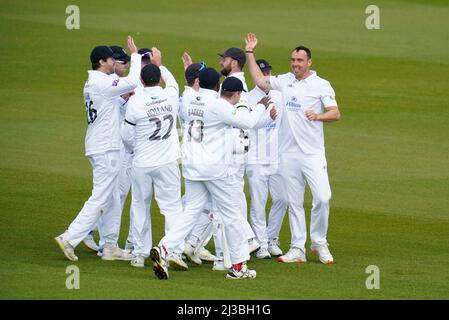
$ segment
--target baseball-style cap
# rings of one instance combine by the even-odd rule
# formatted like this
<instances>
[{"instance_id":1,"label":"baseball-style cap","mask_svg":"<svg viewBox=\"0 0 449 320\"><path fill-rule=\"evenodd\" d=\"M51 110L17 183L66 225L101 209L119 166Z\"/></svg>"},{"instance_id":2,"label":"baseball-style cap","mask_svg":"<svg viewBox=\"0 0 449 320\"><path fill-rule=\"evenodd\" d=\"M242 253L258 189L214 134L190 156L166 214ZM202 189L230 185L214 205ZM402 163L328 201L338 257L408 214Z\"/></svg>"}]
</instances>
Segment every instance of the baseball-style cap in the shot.
<instances>
[{"instance_id":1,"label":"baseball-style cap","mask_svg":"<svg viewBox=\"0 0 449 320\"><path fill-rule=\"evenodd\" d=\"M145 84L154 83L158 83L160 80L161 76L161 72L159 67L153 64L149 64L142 68L140 75Z\"/></svg>"},{"instance_id":2,"label":"baseball-style cap","mask_svg":"<svg viewBox=\"0 0 449 320\"><path fill-rule=\"evenodd\" d=\"M199 84L201 88L212 88L219 83L220 74L213 68L208 67L204 69L199 72Z\"/></svg>"},{"instance_id":3,"label":"baseball-style cap","mask_svg":"<svg viewBox=\"0 0 449 320\"><path fill-rule=\"evenodd\" d=\"M232 47L221 53L218 53L218 55L224 58L226 57L230 57L235 60L239 62L239 64L243 67L246 61L246 57L245 54L243 50L239 48Z\"/></svg>"},{"instance_id":4,"label":"baseball-style cap","mask_svg":"<svg viewBox=\"0 0 449 320\"><path fill-rule=\"evenodd\" d=\"M235 77L227 77L222 84L221 89L223 91L230 92L234 92L241 91L245 92L247 91L243 88L243 84L241 80Z\"/></svg>"},{"instance_id":5,"label":"baseball-style cap","mask_svg":"<svg viewBox=\"0 0 449 320\"><path fill-rule=\"evenodd\" d=\"M111 50L112 50L114 59L121 61L128 62L131 60L130 56L126 53L125 49L119 46L117 46L113 45L115 46L110 46Z\"/></svg>"},{"instance_id":6,"label":"baseball-style cap","mask_svg":"<svg viewBox=\"0 0 449 320\"><path fill-rule=\"evenodd\" d=\"M206 68L206 64L203 62L199 63L194 63L187 67L187 68L185 71L185 79L188 81L192 81L199 77L199 75L200 71Z\"/></svg>"},{"instance_id":7,"label":"baseball-style cap","mask_svg":"<svg viewBox=\"0 0 449 320\"><path fill-rule=\"evenodd\" d=\"M90 57L91 63L97 63L101 60L105 60L108 58L113 57L113 52L109 46L96 46L91 52Z\"/></svg>"},{"instance_id":8,"label":"baseball-style cap","mask_svg":"<svg viewBox=\"0 0 449 320\"><path fill-rule=\"evenodd\" d=\"M149 59L150 57L149 55L145 55L145 54L152 53L152 50L148 48L142 48L138 50L138 52L141 56L142 54L142 59L147 58Z\"/></svg>"},{"instance_id":9,"label":"baseball-style cap","mask_svg":"<svg viewBox=\"0 0 449 320\"><path fill-rule=\"evenodd\" d=\"M262 71L265 71L272 70L272 66L269 63L269 62L263 59L259 59L257 60L256 61L256 62L259 67Z\"/></svg>"}]
</instances>

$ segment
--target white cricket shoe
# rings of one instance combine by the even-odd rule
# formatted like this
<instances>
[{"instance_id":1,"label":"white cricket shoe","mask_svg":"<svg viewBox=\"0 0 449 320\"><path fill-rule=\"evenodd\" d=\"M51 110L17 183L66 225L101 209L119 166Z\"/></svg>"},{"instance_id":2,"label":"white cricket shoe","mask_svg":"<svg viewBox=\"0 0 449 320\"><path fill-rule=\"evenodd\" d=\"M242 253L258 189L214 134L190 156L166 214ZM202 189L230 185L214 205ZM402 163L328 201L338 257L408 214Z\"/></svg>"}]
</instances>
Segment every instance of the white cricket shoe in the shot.
<instances>
[{"instance_id":1,"label":"white cricket shoe","mask_svg":"<svg viewBox=\"0 0 449 320\"><path fill-rule=\"evenodd\" d=\"M153 270L157 278L162 279L168 279L169 277L168 269L167 252L164 246L156 246L151 249L150 253L150 257L153 261Z\"/></svg>"},{"instance_id":2,"label":"white cricket shoe","mask_svg":"<svg viewBox=\"0 0 449 320\"><path fill-rule=\"evenodd\" d=\"M143 268L144 266L144 260L145 260L144 256L140 255L134 255L130 263L133 267Z\"/></svg>"},{"instance_id":3,"label":"white cricket shoe","mask_svg":"<svg viewBox=\"0 0 449 320\"><path fill-rule=\"evenodd\" d=\"M267 248L265 248L261 247L256 253L256 257L259 259L271 259L271 256Z\"/></svg>"},{"instance_id":4,"label":"white cricket shoe","mask_svg":"<svg viewBox=\"0 0 449 320\"><path fill-rule=\"evenodd\" d=\"M284 255L279 257L278 260L279 262L290 263L303 263L307 261L305 251L302 249L294 247L291 247L289 251Z\"/></svg>"},{"instance_id":5,"label":"white cricket shoe","mask_svg":"<svg viewBox=\"0 0 449 320\"><path fill-rule=\"evenodd\" d=\"M126 240L125 244L125 248L123 250L131 254L132 254L133 250L134 250L134 246L133 243L132 243L127 240Z\"/></svg>"},{"instance_id":6,"label":"white cricket shoe","mask_svg":"<svg viewBox=\"0 0 449 320\"><path fill-rule=\"evenodd\" d=\"M248 240L249 250L249 254L250 254L256 251L256 250L260 248L260 244L257 242L255 238L253 238Z\"/></svg>"},{"instance_id":7,"label":"white cricket shoe","mask_svg":"<svg viewBox=\"0 0 449 320\"><path fill-rule=\"evenodd\" d=\"M78 261L78 257L76 256L74 252L74 248L72 246L68 241L64 240L63 235L61 235L54 238L54 239L62 251L66 258L72 261Z\"/></svg>"},{"instance_id":8,"label":"white cricket shoe","mask_svg":"<svg viewBox=\"0 0 449 320\"><path fill-rule=\"evenodd\" d=\"M231 268L226 276L227 279L236 279L234 280L243 279L251 279L256 278L256 276L257 274L255 270L248 269L245 263L243 263L243 264L240 271L236 271L235 269Z\"/></svg>"},{"instance_id":9,"label":"white cricket shoe","mask_svg":"<svg viewBox=\"0 0 449 320\"><path fill-rule=\"evenodd\" d=\"M93 234L94 231L91 231L83 240L82 242L85 247L90 250L96 252L98 252L99 248L94 239Z\"/></svg>"},{"instance_id":10,"label":"white cricket shoe","mask_svg":"<svg viewBox=\"0 0 449 320\"><path fill-rule=\"evenodd\" d=\"M178 271L184 271L188 270L188 266L183 260L181 254L175 253L169 253L168 258L168 262L169 266Z\"/></svg>"},{"instance_id":11,"label":"white cricket shoe","mask_svg":"<svg viewBox=\"0 0 449 320\"><path fill-rule=\"evenodd\" d=\"M199 257L202 261L213 262L215 261L215 256L208 250L204 247L203 247L198 251L198 255Z\"/></svg>"},{"instance_id":12,"label":"white cricket shoe","mask_svg":"<svg viewBox=\"0 0 449 320\"><path fill-rule=\"evenodd\" d=\"M124 261L129 261L133 258L131 254L121 249L116 245L109 244L105 244L102 254L101 259L107 261L119 260Z\"/></svg>"},{"instance_id":13,"label":"white cricket shoe","mask_svg":"<svg viewBox=\"0 0 449 320\"><path fill-rule=\"evenodd\" d=\"M313 254L317 254L321 263L326 264L333 264L334 262L333 256L332 256L330 252L327 244L319 246L315 246L317 247L311 246L312 252Z\"/></svg>"},{"instance_id":14,"label":"white cricket shoe","mask_svg":"<svg viewBox=\"0 0 449 320\"><path fill-rule=\"evenodd\" d=\"M225 271L229 270L225 267L224 262L222 259L216 259L215 261L214 259L214 264L212 270L215 271Z\"/></svg>"},{"instance_id":15,"label":"white cricket shoe","mask_svg":"<svg viewBox=\"0 0 449 320\"><path fill-rule=\"evenodd\" d=\"M281 256L283 253L280 247L280 243L277 237L272 239L269 239L268 245L268 249L269 253L273 256Z\"/></svg>"},{"instance_id":16,"label":"white cricket shoe","mask_svg":"<svg viewBox=\"0 0 449 320\"><path fill-rule=\"evenodd\" d=\"M202 262L199 256L194 253L194 248L188 243L186 243L183 253L186 257L188 260L197 265L201 265L202 263Z\"/></svg>"}]
</instances>

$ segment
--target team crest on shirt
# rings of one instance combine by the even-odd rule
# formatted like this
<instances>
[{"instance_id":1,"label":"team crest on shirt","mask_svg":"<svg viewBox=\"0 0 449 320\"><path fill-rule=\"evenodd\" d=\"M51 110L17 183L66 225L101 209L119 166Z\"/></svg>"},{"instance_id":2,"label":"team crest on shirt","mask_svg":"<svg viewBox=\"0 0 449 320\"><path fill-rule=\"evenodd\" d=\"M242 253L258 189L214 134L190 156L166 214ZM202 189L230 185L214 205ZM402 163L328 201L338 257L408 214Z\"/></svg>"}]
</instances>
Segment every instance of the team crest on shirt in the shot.
<instances>
[{"instance_id":1,"label":"team crest on shirt","mask_svg":"<svg viewBox=\"0 0 449 320\"><path fill-rule=\"evenodd\" d=\"M117 79L113 81L112 86L117 86L120 79Z\"/></svg>"}]
</instances>

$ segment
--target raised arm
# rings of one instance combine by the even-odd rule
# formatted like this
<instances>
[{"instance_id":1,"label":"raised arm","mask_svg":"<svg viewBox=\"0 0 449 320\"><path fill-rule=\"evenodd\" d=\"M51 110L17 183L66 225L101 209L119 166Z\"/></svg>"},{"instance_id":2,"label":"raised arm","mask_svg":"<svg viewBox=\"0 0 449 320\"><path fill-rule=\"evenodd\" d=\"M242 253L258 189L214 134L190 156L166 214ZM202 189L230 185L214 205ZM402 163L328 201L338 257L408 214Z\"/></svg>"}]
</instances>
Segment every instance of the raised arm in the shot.
<instances>
[{"instance_id":1,"label":"raised arm","mask_svg":"<svg viewBox=\"0 0 449 320\"><path fill-rule=\"evenodd\" d=\"M115 97L130 92L138 86L140 80L141 60L141 56L137 52L137 48L132 37L128 36L127 44L128 48L131 53L131 64L129 73L126 77L122 77L115 80L111 78L111 82L105 86L102 93L108 97Z\"/></svg>"},{"instance_id":2,"label":"raised arm","mask_svg":"<svg viewBox=\"0 0 449 320\"><path fill-rule=\"evenodd\" d=\"M241 129L251 129L255 127L267 113L265 112L269 105L270 101L269 97L264 97L254 108L251 112L246 108L242 108L230 107L226 104L218 104L217 109L220 114L220 119L225 123L237 127Z\"/></svg>"},{"instance_id":3,"label":"raised arm","mask_svg":"<svg viewBox=\"0 0 449 320\"><path fill-rule=\"evenodd\" d=\"M183 62L184 70L185 71L193 62L190 56L187 52L184 52L181 58Z\"/></svg>"},{"instance_id":4,"label":"raised arm","mask_svg":"<svg viewBox=\"0 0 449 320\"><path fill-rule=\"evenodd\" d=\"M151 62L159 67L161 71L161 77L163 81L164 81L166 86L165 89L167 93L171 96L176 96L178 99L179 93L179 86L171 72L165 67L162 64L162 56L161 51L156 48L157 47L152 47L151 49L152 51Z\"/></svg>"},{"instance_id":5,"label":"raised arm","mask_svg":"<svg viewBox=\"0 0 449 320\"><path fill-rule=\"evenodd\" d=\"M246 60L249 68L250 74L255 85L256 85L264 91L267 92L271 89L270 80L269 76L264 76L262 72L256 63L256 59L254 53L258 41L256 36L252 33L248 33L245 38L245 42Z\"/></svg>"}]
</instances>

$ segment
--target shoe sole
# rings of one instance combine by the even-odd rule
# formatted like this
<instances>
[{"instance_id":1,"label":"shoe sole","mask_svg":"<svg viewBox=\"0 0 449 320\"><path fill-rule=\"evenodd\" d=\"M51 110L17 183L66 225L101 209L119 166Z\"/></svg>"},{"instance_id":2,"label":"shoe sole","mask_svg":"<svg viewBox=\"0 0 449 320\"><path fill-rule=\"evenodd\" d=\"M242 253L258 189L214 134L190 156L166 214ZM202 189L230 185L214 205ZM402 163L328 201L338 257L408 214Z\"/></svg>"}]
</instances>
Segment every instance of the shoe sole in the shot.
<instances>
[{"instance_id":1,"label":"shoe sole","mask_svg":"<svg viewBox=\"0 0 449 320\"><path fill-rule=\"evenodd\" d=\"M76 257L70 257L66 252L64 249L64 245L60 242L58 237L54 238L55 241L58 246L63 253L65 257L71 261L75 262L78 261L78 257L74 256Z\"/></svg>"},{"instance_id":2,"label":"shoe sole","mask_svg":"<svg viewBox=\"0 0 449 320\"><path fill-rule=\"evenodd\" d=\"M271 256L257 257L256 255L256 258L261 260L266 259L271 259Z\"/></svg>"},{"instance_id":3,"label":"shoe sole","mask_svg":"<svg viewBox=\"0 0 449 320\"><path fill-rule=\"evenodd\" d=\"M320 259L320 262L326 265L334 264L334 261L332 260L328 260L324 261ZM318 252L316 250L312 250L312 254L314 255L318 255Z\"/></svg>"},{"instance_id":4,"label":"shoe sole","mask_svg":"<svg viewBox=\"0 0 449 320\"><path fill-rule=\"evenodd\" d=\"M175 262L174 260L169 260L169 264L174 270L179 271L186 271L189 269L184 266Z\"/></svg>"},{"instance_id":5,"label":"shoe sole","mask_svg":"<svg viewBox=\"0 0 449 320\"><path fill-rule=\"evenodd\" d=\"M144 268L144 264L129 264L133 267L138 268Z\"/></svg>"},{"instance_id":6,"label":"shoe sole","mask_svg":"<svg viewBox=\"0 0 449 320\"><path fill-rule=\"evenodd\" d=\"M201 265L202 263L201 259L198 263L198 261L194 261L189 254L185 253L183 253L187 259L189 261L196 265Z\"/></svg>"},{"instance_id":7,"label":"shoe sole","mask_svg":"<svg viewBox=\"0 0 449 320\"><path fill-rule=\"evenodd\" d=\"M257 277L232 277L227 274L226 277L226 279L235 280L239 280L250 279L254 279Z\"/></svg>"},{"instance_id":8,"label":"shoe sole","mask_svg":"<svg viewBox=\"0 0 449 320\"><path fill-rule=\"evenodd\" d=\"M276 260L279 262L286 263L304 263L308 260L300 259L296 259L292 261L285 261L281 258L280 257Z\"/></svg>"},{"instance_id":9,"label":"shoe sole","mask_svg":"<svg viewBox=\"0 0 449 320\"><path fill-rule=\"evenodd\" d=\"M168 271L162 264L159 253L156 249L152 248L150 252L150 257L153 262L153 269L154 273L158 279L165 280L167 280L169 277Z\"/></svg>"},{"instance_id":10,"label":"shoe sole","mask_svg":"<svg viewBox=\"0 0 449 320\"><path fill-rule=\"evenodd\" d=\"M131 258L123 258L111 256L107 256L107 254L105 257L104 253L101 257L102 260L107 261L130 261L133 259Z\"/></svg>"}]
</instances>

